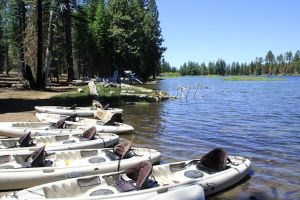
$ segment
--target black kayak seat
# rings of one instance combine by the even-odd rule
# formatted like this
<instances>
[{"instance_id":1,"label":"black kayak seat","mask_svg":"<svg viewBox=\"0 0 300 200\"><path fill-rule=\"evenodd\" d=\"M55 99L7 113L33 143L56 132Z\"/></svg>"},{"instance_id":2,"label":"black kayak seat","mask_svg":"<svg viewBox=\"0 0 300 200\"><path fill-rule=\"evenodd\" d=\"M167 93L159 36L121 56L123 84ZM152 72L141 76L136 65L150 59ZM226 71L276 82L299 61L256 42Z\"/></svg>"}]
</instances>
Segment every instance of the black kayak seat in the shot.
<instances>
[{"instance_id":1,"label":"black kayak seat","mask_svg":"<svg viewBox=\"0 0 300 200\"><path fill-rule=\"evenodd\" d=\"M64 118L57 121L57 122L52 124L51 126L54 128L62 129L65 128L66 124L66 118Z\"/></svg>"},{"instance_id":2,"label":"black kayak seat","mask_svg":"<svg viewBox=\"0 0 300 200\"><path fill-rule=\"evenodd\" d=\"M110 119L111 120L109 120L102 125L114 125L117 123L115 122L123 123L122 116L124 115L121 113L116 113L112 115Z\"/></svg>"},{"instance_id":3,"label":"black kayak seat","mask_svg":"<svg viewBox=\"0 0 300 200\"><path fill-rule=\"evenodd\" d=\"M65 118L66 121L76 122L77 114L72 115Z\"/></svg>"},{"instance_id":4,"label":"black kayak seat","mask_svg":"<svg viewBox=\"0 0 300 200\"><path fill-rule=\"evenodd\" d=\"M201 161L197 164L197 168L202 168L200 169L207 168L210 170L217 171L221 171L226 169L227 157L227 153L224 149L220 148L216 148L211 151L203 156L200 160Z\"/></svg>"},{"instance_id":5,"label":"black kayak seat","mask_svg":"<svg viewBox=\"0 0 300 200\"><path fill-rule=\"evenodd\" d=\"M23 163L21 163L22 167L27 167L25 168L32 167L42 167L46 164L44 164L46 152L45 151L45 146L42 146L42 147L38 149L32 153L25 159Z\"/></svg>"},{"instance_id":6,"label":"black kayak seat","mask_svg":"<svg viewBox=\"0 0 300 200\"><path fill-rule=\"evenodd\" d=\"M27 147L34 146L35 144L34 145L33 140L30 135L32 133L30 132L27 133L20 137L20 139L18 141L20 145L20 147Z\"/></svg>"}]
</instances>

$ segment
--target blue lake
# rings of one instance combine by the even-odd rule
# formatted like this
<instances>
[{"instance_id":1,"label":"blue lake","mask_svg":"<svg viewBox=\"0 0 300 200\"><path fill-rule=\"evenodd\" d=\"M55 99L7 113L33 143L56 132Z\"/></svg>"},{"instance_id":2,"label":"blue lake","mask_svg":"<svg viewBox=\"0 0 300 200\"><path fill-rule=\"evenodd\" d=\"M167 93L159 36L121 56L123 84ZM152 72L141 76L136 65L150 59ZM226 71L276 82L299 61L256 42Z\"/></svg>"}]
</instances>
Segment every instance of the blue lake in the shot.
<instances>
[{"instance_id":1,"label":"blue lake","mask_svg":"<svg viewBox=\"0 0 300 200\"><path fill-rule=\"evenodd\" d=\"M177 88L181 85L185 87L180 99L151 104L124 107L124 122L135 126L135 133L121 136L132 141L137 146L144 146L154 148L162 152L162 162L168 162L199 158L204 154L216 147L224 147L230 155L238 155L248 157L252 162L253 173L251 178L226 191L209 198L210 200L227 199L300 199L300 77L286 77L284 81L224 81L218 78L196 77L180 77L160 80L155 87L166 91L173 96L179 96ZM196 90L198 84L201 86Z\"/></svg>"}]
</instances>

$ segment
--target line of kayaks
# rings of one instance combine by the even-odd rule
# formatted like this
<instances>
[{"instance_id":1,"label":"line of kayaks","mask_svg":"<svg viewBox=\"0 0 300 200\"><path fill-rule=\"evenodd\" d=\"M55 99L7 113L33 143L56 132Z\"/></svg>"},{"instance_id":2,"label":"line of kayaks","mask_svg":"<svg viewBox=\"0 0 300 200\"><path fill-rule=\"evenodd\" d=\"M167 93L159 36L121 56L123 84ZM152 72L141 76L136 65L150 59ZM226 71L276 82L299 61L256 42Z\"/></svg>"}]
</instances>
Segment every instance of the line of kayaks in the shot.
<instances>
[{"instance_id":1,"label":"line of kayaks","mask_svg":"<svg viewBox=\"0 0 300 200\"><path fill-rule=\"evenodd\" d=\"M37 119L41 122L22 122L0 123L0 134L9 138L0 138L0 190L20 190L4 194L0 199L107 199L122 200L129 199L140 200L144 199L155 200L163 199L188 200L205 199L205 196L210 196L236 184L248 175L251 164L250 160L242 157L228 156L224 149L217 148L197 159L157 165L160 163L161 153L155 149L133 147L130 141L119 142L119 136L114 133L133 131L133 126L129 131L129 127L123 131L108 131L114 128L100 130L99 126L106 127L115 127L130 126L113 120L107 124L101 120L82 118L77 116L85 116L80 114L75 116L73 114L61 115L66 113L55 114L51 113L36 113Z\"/></svg>"}]
</instances>

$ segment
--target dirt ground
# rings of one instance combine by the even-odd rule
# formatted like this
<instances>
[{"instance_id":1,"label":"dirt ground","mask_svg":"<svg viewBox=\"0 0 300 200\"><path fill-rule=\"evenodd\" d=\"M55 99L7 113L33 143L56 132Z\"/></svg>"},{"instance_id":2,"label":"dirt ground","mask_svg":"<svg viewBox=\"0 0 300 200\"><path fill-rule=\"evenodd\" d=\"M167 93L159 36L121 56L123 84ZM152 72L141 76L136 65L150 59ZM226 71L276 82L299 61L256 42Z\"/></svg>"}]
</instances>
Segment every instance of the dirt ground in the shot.
<instances>
[{"instance_id":1,"label":"dirt ground","mask_svg":"<svg viewBox=\"0 0 300 200\"><path fill-rule=\"evenodd\" d=\"M8 113L0 114L0 122L4 122L19 121L33 121L31 122L37 121L36 117L35 116L35 111L25 111L27 112L10 113Z\"/></svg>"},{"instance_id":2,"label":"dirt ground","mask_svg":"<svg viewBox=\"0 0 300 200\"><path fill-rule=\"evenodd\" d=\"M76 87L68 84L69 83L63 82L58 84L52 83L48 85L45 91L39 91L20 89L13 86L19 84L17 74L13 73L8 76L0 74L0 122L17 121L36 121L34 107L36 105L44 105L52 102L49 102L49 98L62 93L77 89Z\"/></svg>"},{"instance_id":3,"label":"dirt ground","mask_svg":"<svg viewBox=\"0 0 300 200\"><path fill-rule=\"evenodd\" d=\"M35 114L34 105L41 105L49 103L49 98L62 93L65 92L76 89L74 86L70 86L66 83L56 84L52 84L46 88L46 91L37 91L20 89L14 86L16 84L20 84L16 74L12 74L8 76L0 74L0 122L21 121L37 121ZM0 198L4 196L8 192L0 192Z\"/></svg>"},{"instance_id":4,"label":"dirt ground","mask_svg":"<svg viewBox=\"0 0 300 200\"><path fill-rule=\"evenodd\" d=\"M20 91L11 89L7 90L0 89L0 121L4 122L5 121L34 121L35 117L34 106L39 105L50 105L51 101L49 98L56 95L62 92L50 91L52 92L46 91L38 91L24 90Z\"/></svg>"}]
</instances>

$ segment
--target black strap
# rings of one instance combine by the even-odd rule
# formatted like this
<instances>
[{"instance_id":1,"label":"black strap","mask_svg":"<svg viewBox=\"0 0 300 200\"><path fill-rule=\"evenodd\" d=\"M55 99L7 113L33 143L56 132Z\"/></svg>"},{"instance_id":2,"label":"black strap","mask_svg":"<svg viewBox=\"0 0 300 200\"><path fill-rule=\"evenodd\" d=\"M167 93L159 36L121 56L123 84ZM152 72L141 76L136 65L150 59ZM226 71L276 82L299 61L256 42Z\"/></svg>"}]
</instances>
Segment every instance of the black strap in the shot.
<instances>
[{"instance_id":1,"label":"black strap","mask_svg":"<svg viewBox=\"0 0 300 200\"><path fill-rule=\"evenodd\" d=\"M119 173L120 169L121 158L122 160L121 156L118 161L118 168L117 170Z\"/></svg>"}]
</instances>

